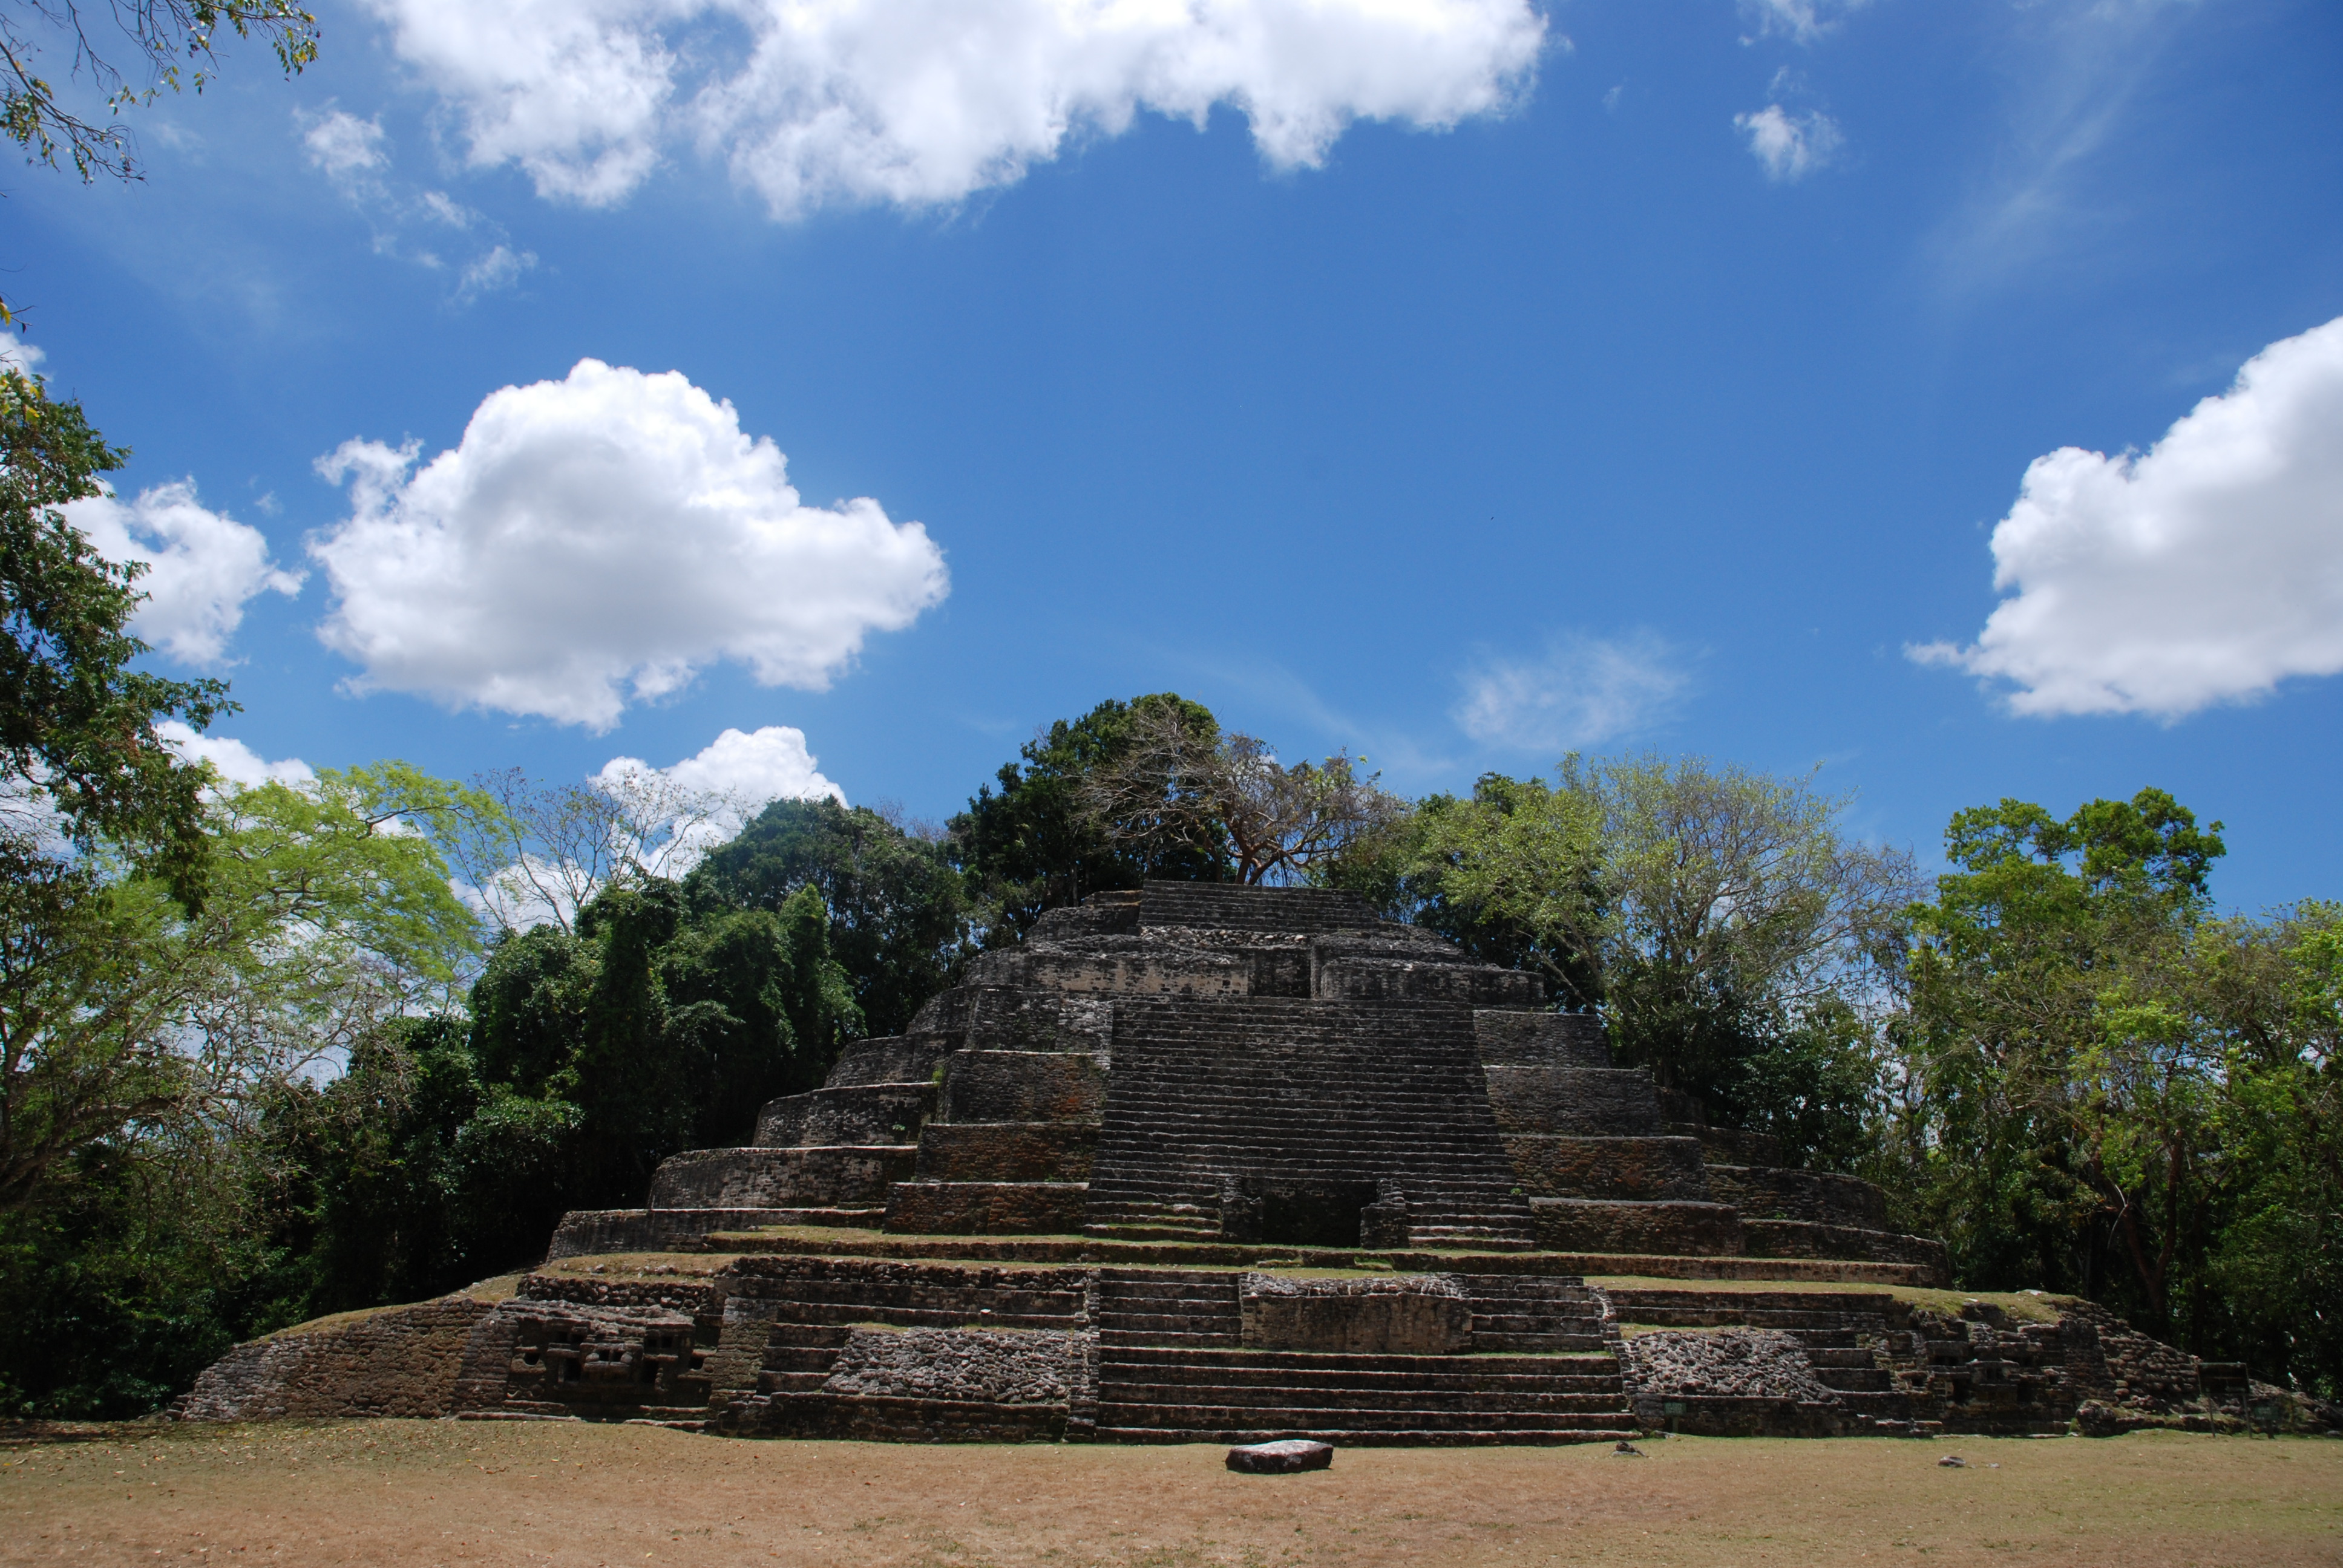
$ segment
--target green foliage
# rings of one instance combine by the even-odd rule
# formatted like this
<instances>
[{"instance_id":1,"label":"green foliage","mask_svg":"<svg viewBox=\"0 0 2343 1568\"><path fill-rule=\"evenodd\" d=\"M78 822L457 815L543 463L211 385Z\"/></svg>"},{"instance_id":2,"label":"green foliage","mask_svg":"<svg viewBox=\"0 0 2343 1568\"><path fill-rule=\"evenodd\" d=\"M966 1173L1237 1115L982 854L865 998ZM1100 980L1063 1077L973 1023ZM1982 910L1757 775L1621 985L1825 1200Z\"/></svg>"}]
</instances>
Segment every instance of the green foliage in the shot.
<instances>
[{"instance_id":1,"label":"green foliage","mask_svg":"<svg viewBox=\"0 0 2343 1568\"><path fill-rule=\"evenodd\" d=\"M127 180L141 177L126 134L118 124L94 125L61 105L51 84L35 72L38 46L18 18L27 11L56 32L70 48L74 73L89 72L112 113L150 101L161 92L192 85L199 94L210 79L215 43L223 25L240 39L257 32L267 40L288 77L316 60L318 33L315 16L287 0L117 0L109 7L112 19L146 68L147 83L133 86L91 40L75 0L40 0L35 5L0 9L0 131L17 143L32 162L56 167L62 156L85 183L102 173ZM197 68L183 75L181 59L192 60Z\"/></svg>"},{"instance_id":2,"label":"green foliage","mask_svg":"<svg viewBox=\"0 0 2343 1568\"><path fill-rule=\"evenodd\" d=\"M1604 895L1599 877L1599 819L1584 797L1534 779L1521 781L1493 772L1480 778L1470 799L1435 794L1362 842L1327 869L1323 881L1361 894L1389 914L1436 932L1483 962L1538 971L1559 1005L1574 1011L1601 1001L1601 950Z\"/></svg>"},{"instance_id":3,"label":"green foliage","mask_svg":"<svg viewBox=\"0 0 2343 1568\"><path fill-rule=\"evenodd\" d=\"M939 842L913 835L879 811L822 799L779 799L767 807L738 837L710 851L684 881L691 907L778 912L802 889L812 887L830 911L829 941L831 954L850 980L855 1005L873 1035L899 1035L925 1000L954 982L970 948L970 906L960 877Z\"/></svg>"},{"instance_id":4,"label":"green foliage","mask_svg":"<svg viewBox=\"0 0 2343 1568\"><path fill-rule=\"evenodd\" d=\"M677 884L646 878L607 890L580 910L576 935L546 926L501 939L473 990L470 1048L483 1082L521 1100L569 1106L577 1118L565 1181L577 1207L611 1207L637 1201L657 1161L683 1148L737 1145L751 1135L757 1111L769 1098L819 1087L841 1046L863 1030L850 978L830 952L830 917L818 887L803 883L774 910L690 909Z\"/></svg>"},{"instance_id":5,"label":"green foliage","mask_svg":"<svg viewBox=\"0 0 2343 1568\"><path fill-rule=\"evenodd\" d=\"M199 729L233 707L218 681L174 682L131 667L147 647L125 628L141 597L135 585L144 565L105 561L64 518L63 505L104 493L99 476L120 467L127 454L109 447L88 424L77 402L52 400L35 378L0 369L0 783L12 791L34 790L52 800L84 849L104 839L135 854L187 902L200 898L206 839L201 797L205 775L179 759L156 731L159 721L176 717Z\"/></svg>"},{"instance_id":6,"label":"green foliage","mask_svg":"<svg viewBox=\"0 0 2343 1568\"><path fill-rule=\"evenodd\" d=\"M1091 777L1120 763L1133 748L1141 720L1152 709L1171 709L1187 732L1211 744L1220 729L1209 709L1168 692L1123 701L1109 699L1074 721L1059 720L1020 749L1021 761L1005 764L948 825L950 853L967 880L988 945L1016 941L1049 909L1076 904L1092 892L1137 888L1149 879L1218 881L1232 875L1221 833L1198 828L1194 813L1184 811L1142 819L1104 822L1085 797ZM1166 799L1180 794L1177 779L1163 778L1157 794Z\"/></svg>"},{"instance_id":7,"label":"green foliage","mask_svg":"<svg viewBox=\"0 0 2343 1568\"><path fill-rule=\"evenodd\" d=\"M2343 1388L2343 1327L2336 1322L2335 1240L2343 1213L2343 1088L2335 1067L2338 918L2333 905L2306 904L2268 921L2213 917L2206 880L2222 841L2162 790L2145 789L2129 801L2092 801L2064 820L2015 799L1957 814L1947 831L1949 859L1934 903L1916 909L1903 1055L1909 1081L1902 1139L1916 1221L1945 1232L1964 1284L2077 1291L2117 1306L2145 1328L2206 1355L2248 1360L2264 1377Z\"/></svg>"}]
</instances>

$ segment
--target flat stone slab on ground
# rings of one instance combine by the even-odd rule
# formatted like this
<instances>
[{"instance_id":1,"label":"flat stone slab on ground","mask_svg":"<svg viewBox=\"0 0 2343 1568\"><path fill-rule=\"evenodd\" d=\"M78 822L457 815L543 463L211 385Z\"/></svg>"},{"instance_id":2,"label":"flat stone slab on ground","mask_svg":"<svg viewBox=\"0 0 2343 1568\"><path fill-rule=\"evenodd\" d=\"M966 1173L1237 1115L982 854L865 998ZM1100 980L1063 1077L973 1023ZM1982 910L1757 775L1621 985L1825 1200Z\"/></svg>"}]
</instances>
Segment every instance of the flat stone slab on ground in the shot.
<instances>
[{"instance_id":1,"label":"flat stone slab on ground","mask_svg":"<svg viewBox=\"0 0 2343 1568\"><path fill-rule=\"evenodd\" d=\"M1250 1473L1286 1473L1330 1467L1333 1451L1330 1444L1305 1440L1290 1440L1232 1447L1225 1460L1229 1470Z\"/></svg>"}]
</instances>

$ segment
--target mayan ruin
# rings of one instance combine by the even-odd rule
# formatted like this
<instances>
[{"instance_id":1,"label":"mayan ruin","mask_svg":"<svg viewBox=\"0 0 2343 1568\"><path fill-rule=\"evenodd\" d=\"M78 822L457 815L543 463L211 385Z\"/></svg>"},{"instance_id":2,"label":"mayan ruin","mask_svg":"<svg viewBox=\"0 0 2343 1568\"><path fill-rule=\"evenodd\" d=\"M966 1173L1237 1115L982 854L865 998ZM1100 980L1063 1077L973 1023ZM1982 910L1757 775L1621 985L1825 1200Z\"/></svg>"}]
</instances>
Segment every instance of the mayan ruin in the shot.
<instances>
[{"instance_id":1,"label":"mayan ruin","mask_svg":"<svg viewBox=\"0 0 2343 1568\"><path fill-rule=\"evenodd\" d=\"M1654 1091L1649 1071L1613 1067L1594 1017L1548 1010L1535 976L1482 965L1336 891L1158 882L1048 914L1023 945L983 956L900 1037L856 1042L819 1090L767 1104L751 1146L678 1153L659 1168L643 1209L568 1214L546 1264L499 1302L451 1298L327 1334L256 1342L207 1372L180 1408L191 1419L367 1412L655 1422L727 1435L1133 1442L1571 1443L1664 1432L1798 1436L2046 1433L2158 1424L2237 1431L2288 1420L2237 1367L2196 1362L2077 1302L2025 1320L1987 1303L1919 1305L1895 1291L1946 1284L1942 1246L1882 1228L1882 1194L1858 1180L1783 1168L1766 1139L1710 1128Z\"/></svg>"}]
</instances>

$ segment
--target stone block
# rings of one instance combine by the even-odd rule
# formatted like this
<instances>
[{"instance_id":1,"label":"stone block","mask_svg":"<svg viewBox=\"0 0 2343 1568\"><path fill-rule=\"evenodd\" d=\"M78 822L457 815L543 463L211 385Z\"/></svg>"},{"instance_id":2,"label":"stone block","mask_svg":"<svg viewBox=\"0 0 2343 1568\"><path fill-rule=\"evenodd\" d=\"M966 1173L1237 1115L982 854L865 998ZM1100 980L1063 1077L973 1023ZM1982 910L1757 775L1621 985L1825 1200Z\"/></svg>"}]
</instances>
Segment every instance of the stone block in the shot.
<instances>
[{"instance_id":1,"label":"stone block","mask_svg":"<svg viewBox=\"0 0 2343 1568\"><path fill-rule=\"evenodd\" d=\"M850 1332L820 1392L832 1394L937 1400L1001 1405L1063 1405L1080 1375L1082 1350L1079 1335L1064 1332L855 1327Z\"/></svg>"},{"instance_id":2,"label":"stone block","mask_svg":"<svg viewBox=\"0 0 2343 1568\"><path fill-rule=\"evenodd\" d=\"M913 1141L935 1104L936 1091L931 1082L871 1084L826 1089L772 1100L759 1111L754 1142L762 1147L860 1145L899 1145Z\"/></svg>"},{"instance_id":3,"label":"stone block","mask_svg":"<svg viewBox=\"0 0 2343 1568\"><path fill-rule=\"evenodd\" d=\"M1742 1254L1745 1243L1741 1222L1731 1207L1708 1202L1637 1201L1536 1198L1530 1201L1539 1246L1546 1251L1691 1256L1731 1256Z\"/></svg>"},{"instance_id":4,"label":"stone block","mask_svg":"<svg viewBox=\"0 0 2343 1568\"><path fill-rule=\"evenodd\" d=\"M888 1231L916 1234L1079 1234L1083 1228L1088 1186L1081 1182L902 1181L890 1188L886 1223Z\"/></svg>"},{"instance_id":5,"label":"stone block","mask_svg":"<svg viewBox=\"0 0 2343 1568\"><path fill-rule=\"evenodd\" d=\"M1102 1111L1108 1080L1100 1058L1089 1054L972 1049L956 1055L949 1064L941 1098L941 1119L947 1122L986 1122L1096 1121Z\"/></svg>"},{"instance_id":6,"label":"stone block","mask_svg":"<svg viewBox=\"0 0 2343 1568\"><path fill-rule=\"evenodd\" d=\"M1066 1122L932 1123L921 1131L915 1181L962 1182L1081 1181L1088 1179L1095 1160L1099 1136L1097 1125Z\"/></svg>"},{"instance_id":7,"label":"stone block","mask_svg":"<svg viewBox=\"0 0 2343 1568\"><path fill-rule=\"evenodd\" d=\"M1582 1137L1514 1133L1503 1140L1519 1182L1526 1194L1534 1198L1595 1198L1636 1201L1711 1201L1700 1145L1696 1140L1679 1138Z\"/></svg>"},{"instance_id":8,"label":"stone block","mask_svg":"<svg viewBox=\"0 0 2343 1568\"><path fill-rule=\"evenodd\" d=\"M1482 1059L1486 1065L1608 1069L1613 1065L1601 1017L1594 1012L1568 1013L1512 1010L1484 1010L1474 1013L1474 1030Z\"/></svg>"},{"instance_id":9,"label":"stone block","mask_svg":"<svg viewBox=\"0 0 2343 1568\"><path fill-rule=\"evenodd\" d=\"M1330 1468L1333 1450L1330 1444L1309 1440L1284 1440L1276 1442L1231 1447L1224 1461L1229 1471L1245 1473L1290 1473Z\"/></svg>"},{"instance_id":10,"label":"stone block","mask_svg":"<svg viewBox=\"0 0 2343 1568\"><path fill-rule=\"evenodd\" d=\"M917 1145L789 1149L757 1148L693 1151L669 1157L653 1175L649 1208L776 1209L875 1207L884 1205L889 1184L912 1176L918 1155Z\"/></svg>"},{"instance_id":11,"label":"stone block","mask_svg":"<svg viewBox=\"0 0 2343 1568\"><path fill-rule=\"evenodd\" d=\"M1506 1132L1628 1138L1655 1137L1660 1131L1659 1108L1648 1070L1509 1065L1484 1066L1492 1110L1499 1128Z\"/></svg>"},{"instance_id":12,"label":"stone block","mask_svg":"<svg viewBox=\"0 0 2343 1568\"><path fill-rule=\"evenodd\" d=\"M1248 1271L1240 1282L1242 1344L1246 1349L1382 1355L1460 1354L1471 1346L1472 1305L1461 1279L1450 1274L1406 1275L1362 1279L1301 1279Z\"/></svg>"}]
</instances>

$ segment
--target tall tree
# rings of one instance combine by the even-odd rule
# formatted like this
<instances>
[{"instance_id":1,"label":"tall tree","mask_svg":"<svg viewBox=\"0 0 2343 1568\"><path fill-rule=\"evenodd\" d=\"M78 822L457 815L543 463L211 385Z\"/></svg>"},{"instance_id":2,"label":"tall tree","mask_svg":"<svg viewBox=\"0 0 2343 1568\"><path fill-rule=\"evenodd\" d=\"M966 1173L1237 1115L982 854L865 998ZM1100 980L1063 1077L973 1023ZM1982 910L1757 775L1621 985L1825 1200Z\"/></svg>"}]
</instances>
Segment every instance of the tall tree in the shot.
<instances>
[{"instance_id":1,"label":"tall tree","mask_svg":"<svg viewBox=\"0 0 2343 1568\"><path fill-rule=\"evenodd\" d=\"M0 874L0 1210L30 1203L52 1171L80 1151L144 1121L225 1113L266 1087L334 1058L387 1017L447 1003L478 940L473 915L448 892L445 866L425 838L380 830L395 812L376 773L327 771L306 789L277 784L226 792L206 808L212 896L190 912L157 877L136 872L109 876L103 859L68 863L18 854Z\"/></svg>"},{"instance_id":2,"label":"tall tree","mask_svg":"<svg viewBox=\"0 0 2343 1568\"><path fill-rule=\"evenodd\" d=\"M1089 771L1078 797L1111 841L1141 850L1161 842L1216 844L1237 881L1254 885L1303 880L1403 814L1404 804L1378 787L1376 776L1360 772L1360 760L1339 752L1319 763L1283 764L1268 743L1241 733L1220 735L1216 726L1173 703L1156 701L1134 709L1117 756Z\"/></svg>"},{"instance_id":3,"label":"tall tree","mask_svg":"<svg viewBox=\"0 0 2343 1568\"><path fill-rule=\"evenodd\" d=\"M1132 746L1135 719L1168 709L1189 734L1216 745L1219 727L1207 709L1169 692L1123 701L1109 699L1077 719L1057 721L1021 748L1021 760L1005 764L948 826L949 852L967 879L984 943L1018 941L1046 910L1077 903L1092 892L1139 888L1146 879L1223 880L1231 875L1222 836L1189 814L1115 820L1101 817L1085 793L1092 773L1117 764ZM1180 783L1169 775L1156 779L1159 799L1179 799Z\"/></svg>"},{"instance_id":4,"label":"tall tree","mask_svg":"<svg viewBox=\"0 0 2343 1568\"><path fill-rule=\"evenodd\" d=\"M712 849L684 880L691 906L779 912L801 888L813 887L829 911L829 950L850 979L857 1006L873 1034L899 1034L927 999L954 981L970 941L971 907L961 878L938 839L910 831L884 812L820 799L775 800L734 839Z\"/></svg>"},{"instance_id":5,"label":"tall tree","mask_svg":"<svg viewBox=\"0 0 2343 1568\"><path fill-rule=\"evenodd\" d=\"M54 808L56 827L85 849L107 839L166 877L184 902L200 898L207 839L201 798L206 778L166 745L157 726L174 718L199 729L233 706L218 681L174 682L133 667L148 648L126 628L142 597L135 585L145 566L105 561L65 517L64 505L104 493L100 477L120 467L127 454L106 445L75 402L53 400L35 377L0 368L0 804L15 820L0 824L26 852L37 852Z\"/></svg>"}]
</instances>

